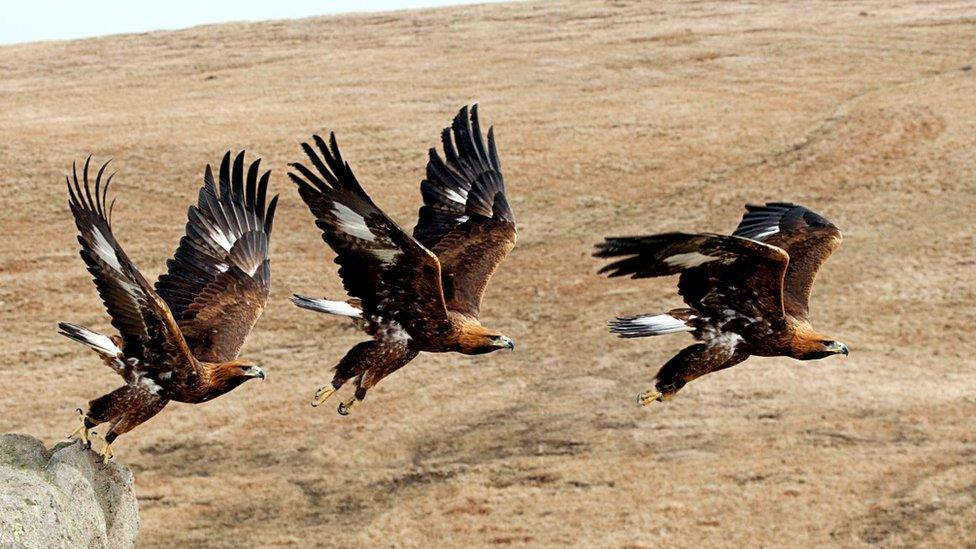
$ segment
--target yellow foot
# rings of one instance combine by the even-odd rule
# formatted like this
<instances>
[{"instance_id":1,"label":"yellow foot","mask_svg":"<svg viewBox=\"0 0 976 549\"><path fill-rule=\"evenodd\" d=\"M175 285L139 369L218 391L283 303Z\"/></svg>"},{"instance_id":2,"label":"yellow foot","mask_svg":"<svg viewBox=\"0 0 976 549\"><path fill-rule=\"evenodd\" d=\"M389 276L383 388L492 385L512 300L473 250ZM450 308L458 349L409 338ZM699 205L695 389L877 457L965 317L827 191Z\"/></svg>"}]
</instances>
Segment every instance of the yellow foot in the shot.
<instances>
[{"instance_id":1,"label":"yellow foot","mask_svg":"<svg viewBox=\"0 0 976 549\"><path fill-rule=\"evenodd\" d=\"M311 402L311 407L317 407L322 404L332 396L336 391L334 387L330 385L319 388L318 390L317 390Z\"/></svg>"},{"instance_id":2,"label":"yellow foot","mask_svg":"<svg viewBox=\"0 0 976 549\"><path fill-rule=\"evenodd\" d=\"M646 406L650 404L655 401L659 401L663 402L664 396L661 392L654 390L650 390L639 393L637 397L637 402L641 407Z\"/></svg>"},{"instance_id":3,"label":"yellow foot","mask_svg":"<svg viewBox=\"0 0 976 549\"><path fill-rule=\"evenodd\" d=\"M85 421L86 417L80 408L76 410L80 419L80 424L67 438L72 438L76 436L80 439L87 448L90 448L91 444L90 433Z\"/></svg>"},{"instance_id":4,"label":"yellow foot","mask_svg":"<svg viewBox=\"0 0 976 549\"><path fill-rule=\"evenodd\" d=\"M340 402L337 411L339 414L344 416L349 414L352 408L360 401L354 397L351 397L348 401Z\"/></svg>"},{"instance_id":5,"label":"yellow foot","mask_svg":"<svg viewBox=\"0 0 976 549\"><path fill-rule=\"evenodd\" d=\"M102 451L103 463L107 464L114 455L111 449L111 443L106 443Z\"/></svg>"}]
</instances>

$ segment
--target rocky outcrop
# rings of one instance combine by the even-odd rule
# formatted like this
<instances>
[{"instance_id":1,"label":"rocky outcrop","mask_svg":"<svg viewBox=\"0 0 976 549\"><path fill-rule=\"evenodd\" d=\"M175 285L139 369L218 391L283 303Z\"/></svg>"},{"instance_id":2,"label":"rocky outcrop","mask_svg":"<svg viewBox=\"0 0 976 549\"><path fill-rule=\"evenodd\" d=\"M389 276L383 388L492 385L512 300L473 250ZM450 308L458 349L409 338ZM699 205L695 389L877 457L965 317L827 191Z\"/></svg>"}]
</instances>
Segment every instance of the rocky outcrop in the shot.
<instances>
[{"instance_id":1,"label":"rocky outcrop","mask_svg":"<svg viewBox=\"0 0 976 549\"><path fill-rule=\"evenodd\" d=\"M134 489L133 475L126 467L115 462L103 463L100 456L84 448L80 441L62 442L49 451L39 440L24 435L0 434L0 547L133 547L139 528L138 505Z\"/></svg>"}]
</instances>

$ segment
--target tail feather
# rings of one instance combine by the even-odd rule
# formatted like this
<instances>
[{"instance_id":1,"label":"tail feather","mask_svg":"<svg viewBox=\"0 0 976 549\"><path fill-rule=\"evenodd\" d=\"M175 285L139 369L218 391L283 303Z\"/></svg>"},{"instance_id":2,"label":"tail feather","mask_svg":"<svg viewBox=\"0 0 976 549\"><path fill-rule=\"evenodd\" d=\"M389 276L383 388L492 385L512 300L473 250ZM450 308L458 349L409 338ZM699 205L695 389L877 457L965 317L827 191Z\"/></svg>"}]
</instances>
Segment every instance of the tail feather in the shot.
<instances>
[{"instance_id":1,"label":"tail feather","mask_svg":"<svg viewBox=\"0 0 976 549\"><path fill-rule=\"evenodd\" d=\"M345 301L334 301L322 299L317 299L295 294L291 299L295 305L301 308L319 312L356 318L362 318L362 310Z\"/></svg>"},{"instance_id":2,"label":"tail feather","mask_svg":"<svg viewBox=\"0 0 976 549\"><path fill-rule=\"evenodd\" d=\"M60 334L90 347L101 354L113 357L121 357L123 353L121 349L107 336L95 332L80 326L62 322L58 324Z\"/></svg>"},{"instance_id":3,"label":"tail feather","mask_svg":"<svg viewBox=\"0 0 976 549\"><path fill-rule=\"evenodd\" d=\"M688 322L698 317L691 315L680 315L688 317L683 319L672 315L672 313L652 315L647 314L628 317L621 317L609 322L610 331L622 338L632 338L654 336L682 332L690 332L697 329Z\"/></svg>"}]
</instances>

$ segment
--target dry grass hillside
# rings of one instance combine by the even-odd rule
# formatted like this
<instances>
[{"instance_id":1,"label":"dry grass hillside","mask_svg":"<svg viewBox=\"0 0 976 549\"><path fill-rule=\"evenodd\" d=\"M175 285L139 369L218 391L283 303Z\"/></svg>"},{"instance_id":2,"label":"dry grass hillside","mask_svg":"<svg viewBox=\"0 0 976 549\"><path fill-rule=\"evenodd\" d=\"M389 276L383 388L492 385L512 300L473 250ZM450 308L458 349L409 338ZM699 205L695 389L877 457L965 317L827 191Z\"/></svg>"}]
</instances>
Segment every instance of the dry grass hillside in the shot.
<instances>
[{"instance_id":1,"label":"dry grass hillside","mask_svg":"<svg viewBox=\"0 0 976 549\"><path fill-rule=\"evenodd\" d=\"M205 164L238 147L265 158L282 199L273 236L273 297L244 351L262 362L270 376L203 406L174 405L116 444L116 456L136 474L142 513L142 546L230 546L488 544L654 546L972 545L976 539L976 190L976 13L971 2L715 2L536 2L245 24L0 48L0 206L4 243L0 255L0 431L27 432L53 443L75 428L74 408L118 385L117 377L84 348L55 333L58 319L109 330L106 316L79 256L62 177L74 160L115 158L115 233L147 277L159 274L179 239ZM342 320L295 309L286 298L294 291L340 298L342 291L331 257L284 172L309 134L335 129L344 154L377 202L408 228L415 219L426 154L460 105L476 100L495 130L521 240L489 288L481 318L516 339L518 351L477 357L424 355L382 383L349 418L307 406L314 389L330 379L329 369L360 336ZM679 304L672 279L610 281L597 276L591 246L605 235L687 229L730 231L747 201L794 200L818 210L843 229L846 242L824 269L814 292L814 324L851 346L852 356L808 363L759 358L690 384L673 402L641 410L633 401L662 363L689 340L683 335L623 342L607 334L604 321L617 314L666 310Z\"/></svg>"}]
</instances>

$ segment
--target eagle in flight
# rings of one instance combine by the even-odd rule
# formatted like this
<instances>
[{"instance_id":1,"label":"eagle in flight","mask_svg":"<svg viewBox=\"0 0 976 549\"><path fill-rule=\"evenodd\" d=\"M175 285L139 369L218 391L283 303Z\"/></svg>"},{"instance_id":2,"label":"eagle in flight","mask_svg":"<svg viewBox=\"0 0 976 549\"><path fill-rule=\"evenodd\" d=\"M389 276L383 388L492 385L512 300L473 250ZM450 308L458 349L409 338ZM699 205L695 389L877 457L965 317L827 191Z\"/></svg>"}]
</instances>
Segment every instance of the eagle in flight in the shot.
<instances>
[{"instance_id":1,"label":"eagle in flight","mask_svg":"<svg viewBox=\"0 0 976 549\"><path fill-rule=\"evenodd\" d=\"M368 196L341 155L333 133L328 143L318 136L313 136L314 145L301 144L311 167L295 162L290 176L315 219L325 242L334 250L344 288L351 297L350 301L333 301L296 295L292 298L297 307L348 317L373 339L356 344L336 366L332 383L317 390L311 405L319 406L349 380L355 379L355 395L339 404L338 412L345 416L380 380L407 364L420 352L456 352L472 355L514 348L514 342L502 333L482 326L478 319L481 299L496 268L517 243L514 216L507 200L492 128L487 131L487 147L482 137L477 107L463 107L442 135L444 159L432 147L421 191L424 203L412 236L399 227Z\"/></svg>"},{"instance_id":2,"label":"eagle in flight","mask_svg":"<svg viewBox=\"0 0 976 549\"><path fill-rule=\"evenodd\" d=\"M252 361L238 358L240 348L266 305L270 282L269 242L277 195L266 206L266 192L270 171L260 175L259 159L245 169L243 151L232 160L229 152L222 158L218 183L207 165L197 205L189 207L186 231L167 270L152 287L134 266L114 236L111 224L112 206L105 202L112 176L102 180L107 163L95 175L93 189L89 177L89 157L84 166L80 183L76 168L68 182L69 204L79 233L80 253L119 335L106 336L75 324L59 323L60 333L90 348L126 382L120 388L89 402L87 413L79 410L82 422L75 433L90 447L90 430L98 424L108 423L103 457L109 460L113 441L160 412L168 402L203 403L228 392L252 378L265 378L265 372Z\"/></svg>"},{"instance_id":3,"label":"eagle in flight","mask_svg":"<svg viewBox=\"0 0 976 549\"><path fill-rule=\"evenodd\" d=\"M746 205L747 212L731 236L708 233L695 234L676 232L648 236L609 238L597 245L596 257L619 259L598 271L613 277L647 278L680 274L678 285L679 293L689 307L674 309L664 314L645 314L620 318L610 323L611 331L624 338L643 337L689 331L698 342L685 348L667 362L657 374L655 388L638 394L640 406L670 398L688 382L706 374L736 365L750 356L786 356L801 360L812 360L849 352L846 345L815 331L808 320L809 298L814 280L821 266L841 244L842 234L831 222L809 209L790 203L772 202L762 206Z\"/></svg>"}]
</instances>

